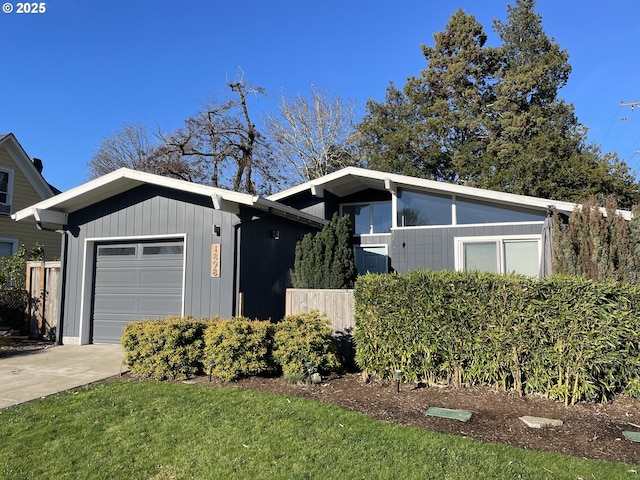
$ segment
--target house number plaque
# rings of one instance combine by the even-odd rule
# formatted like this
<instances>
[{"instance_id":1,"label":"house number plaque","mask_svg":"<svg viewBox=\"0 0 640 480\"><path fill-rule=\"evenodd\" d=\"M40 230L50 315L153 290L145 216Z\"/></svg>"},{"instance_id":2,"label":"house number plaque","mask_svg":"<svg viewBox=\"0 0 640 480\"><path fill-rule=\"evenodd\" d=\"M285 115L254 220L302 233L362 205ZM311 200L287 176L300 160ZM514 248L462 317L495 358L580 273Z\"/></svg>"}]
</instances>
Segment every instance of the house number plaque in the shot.
<instances>
[{"instance_id":1,"label":"house number plaque","mask_svg":"<svg viewBox=\"0 0 640 480\"><path fill-rule=\"evenodd\" d=\"M211 278L220 278L220 256L221 244L211 244Z\"/></svg>"}]
</instances>

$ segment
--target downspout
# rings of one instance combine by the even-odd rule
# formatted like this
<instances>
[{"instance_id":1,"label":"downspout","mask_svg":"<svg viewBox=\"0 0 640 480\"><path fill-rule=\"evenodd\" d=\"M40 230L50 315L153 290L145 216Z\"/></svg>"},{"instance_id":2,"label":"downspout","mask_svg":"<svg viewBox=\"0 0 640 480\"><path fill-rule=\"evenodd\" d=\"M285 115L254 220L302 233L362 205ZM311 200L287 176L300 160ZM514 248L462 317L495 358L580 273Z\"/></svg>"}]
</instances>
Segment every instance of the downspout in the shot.
<instances>
[{"instance_id":1,"label":"downspout","mask_svg":"<svg viewBox=\"0 0 640 480\"><path fill-rule=\"evenodd\" d=\"M239 291L240 287L239 281L240 255L239 247L240 243L240 228L244 223L241 221L233 225L234 231L234 236L233 240L234 248L233 282L234 293L232 297L232 316L238 316Z\"/></svg>"},{"instance_id":2,"label":"downspout","mask_svg":"<svg viewBox=\"0 0 640 480\"><path fill-rule=\"evenodd\" d=\"M56 345L63 345L63 322L65 309L66 291L67 266L68 250L68 237L69 231L65 230L59 230L58 232L62 234L62 239L63 247L61 253L61 273L60 288L58 294L58 301L59 308L57 322L57 334Z\"/></svg>"}]
</instances>

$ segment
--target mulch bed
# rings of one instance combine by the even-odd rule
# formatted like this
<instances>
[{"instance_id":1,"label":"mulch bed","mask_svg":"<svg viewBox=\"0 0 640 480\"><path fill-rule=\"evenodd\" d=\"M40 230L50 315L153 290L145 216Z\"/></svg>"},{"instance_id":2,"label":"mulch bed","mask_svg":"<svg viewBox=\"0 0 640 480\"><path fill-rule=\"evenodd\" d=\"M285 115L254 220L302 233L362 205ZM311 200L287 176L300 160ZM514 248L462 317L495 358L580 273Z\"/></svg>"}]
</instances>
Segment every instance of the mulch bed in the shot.
<instances>
[{"instance_id":1,"label":"mulch bed","mask_svg":"<svg viewBox=\"0 0 640 480\"><path fill-rule=\"evenodd\" d=\"M402 384L400 393L396 392L396 382L383 380L364 382L359 374L347 374L330 378L319 385L291 384L276 378L251 378L229 383L213 379L210 383L208 377L198 377L189 381L207 387L227 386L271 392L284 395L309 398L339 406L381 420L415 427L431 431L473 438L478 440L511 445L526 449L557 452L578 457L610 461L616 461L640 465L640 445L623 438L622 431L640 431L640 400L620 397L606 403L582 403L570 406L539 396L520 397L516 394L479 386L458 388ZM473 415L467 423L425 415L429 406L470 411ZM527 427L519 418L526 415L563 420L563 426L538 429Z\"/></svg>"}]
</instances>

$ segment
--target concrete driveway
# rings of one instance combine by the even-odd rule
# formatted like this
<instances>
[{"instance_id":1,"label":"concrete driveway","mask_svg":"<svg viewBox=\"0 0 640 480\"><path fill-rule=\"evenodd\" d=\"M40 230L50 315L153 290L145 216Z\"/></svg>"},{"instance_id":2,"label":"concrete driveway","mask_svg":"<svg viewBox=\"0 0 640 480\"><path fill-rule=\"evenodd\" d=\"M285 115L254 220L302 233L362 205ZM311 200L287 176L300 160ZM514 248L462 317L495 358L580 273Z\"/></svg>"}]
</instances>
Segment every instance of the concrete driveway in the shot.
<instances>
[{"instance_id":1,"label":"concrete driveway","mask_svg":"<svg viewBox=\"0 0 640 480\"><path fill-rule=\"evenodd\" d=\"M0 358L0 409L37 399L63 391L95 382L120 374L127 370L123 365L124 351L120 345L64 345L37 351L13 355L5 358Z\"/></svg>"}]
</instances>

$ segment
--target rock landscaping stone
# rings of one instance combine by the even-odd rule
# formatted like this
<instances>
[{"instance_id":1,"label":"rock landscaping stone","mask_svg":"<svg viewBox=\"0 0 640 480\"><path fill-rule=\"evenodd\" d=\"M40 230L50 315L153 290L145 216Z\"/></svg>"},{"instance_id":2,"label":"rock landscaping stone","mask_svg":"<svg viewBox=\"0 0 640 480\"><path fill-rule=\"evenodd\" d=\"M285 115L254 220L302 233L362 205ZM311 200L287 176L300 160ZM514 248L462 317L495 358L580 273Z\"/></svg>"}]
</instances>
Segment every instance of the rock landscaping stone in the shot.
<instances>
[{"instance_id":1,"label":"rock landscaping stone","mask_svg":"<svg viewBox=\"0 0 640 480\"><path fill-rule=\"evenodd\" d=\"M523 416L518 418L525 423L525 424L531 428L539 428L559 426L563 425L563 421L561 420L544 418L542 417L527 416Z\"/></svg>"},{"instance_id":2,"label":"rock landscaping stone","mask_svg":"<svg viewBox=\"0 0 640 480\"><path fill-rule=\"evenodd\" d=\"M624 431L623 432L623 437L633 442L640 442L640 432Z\"/></svg>"},{"instance_id":3,"label":"rock landscaping stone","mask_svg":"<svg viewBox=\"0 0 640 480\"><path fill-rule=\"evenodd\" d=\"M426 414L432 416L457 420L460 421L465 422L469 421L472 415L471 413L463 410L458 410L436 407L431 407L427 410Z\"/></svg>"}]
</instances>

